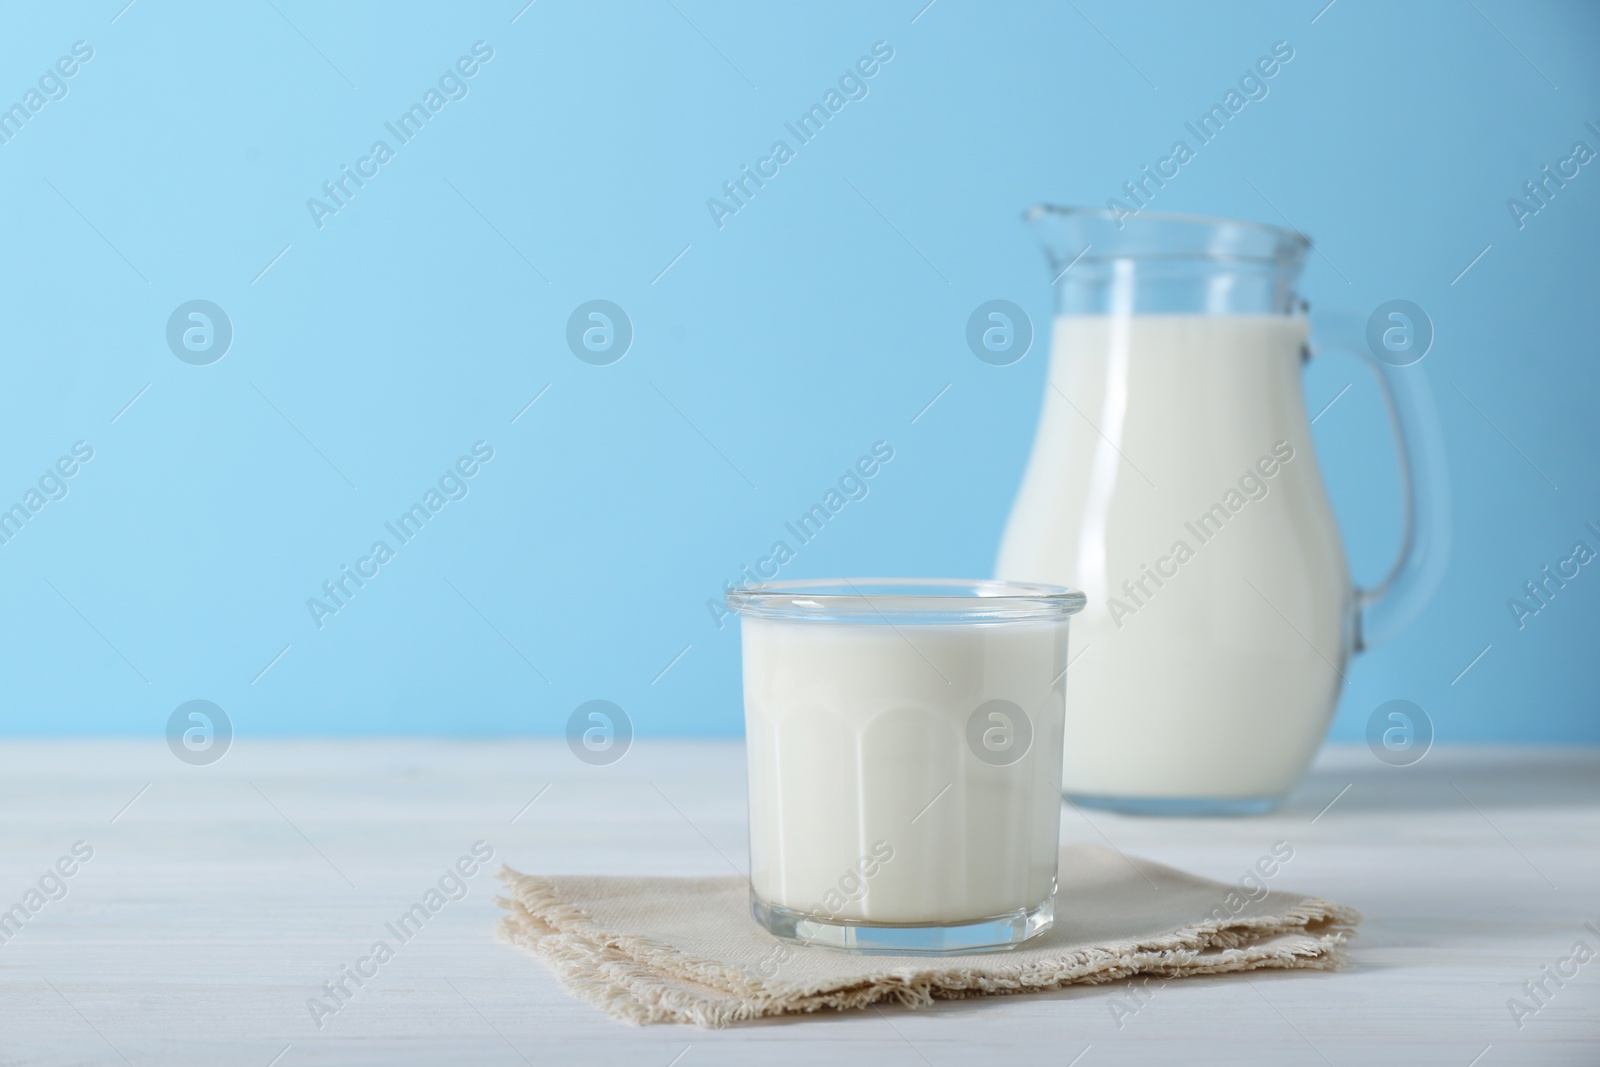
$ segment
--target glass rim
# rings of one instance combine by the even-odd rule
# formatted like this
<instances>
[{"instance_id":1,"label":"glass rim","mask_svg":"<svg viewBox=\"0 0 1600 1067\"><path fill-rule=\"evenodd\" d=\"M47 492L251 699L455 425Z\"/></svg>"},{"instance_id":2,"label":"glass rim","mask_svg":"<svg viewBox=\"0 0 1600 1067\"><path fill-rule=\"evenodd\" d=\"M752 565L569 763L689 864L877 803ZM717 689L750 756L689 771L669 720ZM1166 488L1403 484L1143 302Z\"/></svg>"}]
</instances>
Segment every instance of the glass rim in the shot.
<instances>
[{"instance_id":1,"label":"glass rim","mask_svg":"<svg viewBox=\"0 0 1600 1067\"><path fill-rule=\"evenodd\" d=\"M744 616L767 619L826 621L938 623L973 623L1062 621L1084 609L1088 600L1083 592L1063 586L989 579L903 578L835 578L762 582L728 589L724 597L729 608Z\"/></svg>"}]
</instances>

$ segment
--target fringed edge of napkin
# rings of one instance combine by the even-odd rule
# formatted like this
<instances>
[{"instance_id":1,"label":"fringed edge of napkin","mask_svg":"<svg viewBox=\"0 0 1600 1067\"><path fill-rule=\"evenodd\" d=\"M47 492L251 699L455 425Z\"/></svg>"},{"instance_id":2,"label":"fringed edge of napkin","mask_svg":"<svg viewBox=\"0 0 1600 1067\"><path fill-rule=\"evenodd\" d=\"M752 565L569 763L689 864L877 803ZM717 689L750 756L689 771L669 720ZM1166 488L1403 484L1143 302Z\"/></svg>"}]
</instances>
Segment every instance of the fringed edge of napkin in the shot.
<instances>
[{"instance_id":1,"label":"fringed edge of napkin","mask_svg":"<svg viewBox=\"0 0 1600 1067\"><path fill-rule=\"evenodd\" d=\"M1056 959L1009 965L1004 954L985 954L978 968L966 957L931 957L925 962L895 967L864 981L841 986L823 981L777 991L744 970L693 957L653 939L604 929L582 910L560 896L553 881L503 867L498 874L511 896L495 898L508 913L497 922L497 939L532 952L547 963L569 991L620 1020L636 1025L672 1021L713 1029L777 1015L863 1008L886 1001L915 1009L930 1006L935 1000L1044 991L1077 984L1102 984L1143 976L1174 978L1267 969L1336 969L1348 962L1343 947L1362 917L1354 908L1309 897L1273 916L1238 917L1187 925L1161 937L1065 953Z\"/></svg>"}]
</instances>

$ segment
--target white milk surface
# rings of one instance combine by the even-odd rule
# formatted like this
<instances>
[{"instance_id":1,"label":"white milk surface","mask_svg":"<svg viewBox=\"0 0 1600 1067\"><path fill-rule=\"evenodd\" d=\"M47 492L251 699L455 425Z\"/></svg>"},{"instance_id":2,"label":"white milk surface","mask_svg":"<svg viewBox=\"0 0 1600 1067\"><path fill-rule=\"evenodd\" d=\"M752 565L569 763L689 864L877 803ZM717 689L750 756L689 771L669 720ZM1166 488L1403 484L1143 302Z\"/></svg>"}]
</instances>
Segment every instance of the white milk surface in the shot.
<instances>
[{"instance_id":1,"label":"white milk surface","mask_svg":"<svg viewBox=\"0 0 1600 1067\"><path fill-rule=\"evenodd\" d=\"M1050 377L1035 446L999 556L997 577L1076 586L1089 600L1072 627L1072 683L1067 699L1064 782L1070 794L1128 797L1281 797L1303 773L1324 735L1343 683L1340 672L1349 653L1350 585L1340 540L1314 456L1300 382L1306 320L1288 316L1060 316L1055 323Z\"/></svg>"},{"instance_id":2,"label":"white milk surface","mask_svg":"<svg viewBox=\"0 0 1600 1067\"><path fill-rule=\"evenodd\" d=\"M833 919L889 923L945 923L993 917L1039 906L1054 893L1060 813L1059 784L1067 623L1015 622L980 625L845 624L744 617L742 627L750 808L751 878L756 893L768 903ZM1033 737L1024 755L1008 766L985 762L968 744L972 712L993 699L1010 701L1025 712ZM994 720L990 740L1005 760L1016 754L1005 742L1021 735Z\"/></svg>"}]
</instances>

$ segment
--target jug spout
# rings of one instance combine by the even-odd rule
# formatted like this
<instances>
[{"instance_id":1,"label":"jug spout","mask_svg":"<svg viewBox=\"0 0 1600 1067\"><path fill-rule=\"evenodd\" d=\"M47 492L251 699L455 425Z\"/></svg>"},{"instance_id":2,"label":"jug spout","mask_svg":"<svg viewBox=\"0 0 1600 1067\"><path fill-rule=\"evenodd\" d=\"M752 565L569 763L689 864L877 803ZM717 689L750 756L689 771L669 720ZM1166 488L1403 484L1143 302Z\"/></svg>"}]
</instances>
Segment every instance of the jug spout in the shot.
<instances>
[{"instance_id":1,"label":"jug spout","mask_svg":"<svg viewBox=\"0 0 1600 1067\"><path fill-rule=\"evenodd\" d=\"M1052 279L1056 279L1065 268L1081 255L1092 249L1092 236L1087 232L1086 221L1092 216L1092 208L1061 208L1040 204L1027 209L1023 218L1032 228L1044 251L1051 270Z\"/></svg>"}]
</instances>

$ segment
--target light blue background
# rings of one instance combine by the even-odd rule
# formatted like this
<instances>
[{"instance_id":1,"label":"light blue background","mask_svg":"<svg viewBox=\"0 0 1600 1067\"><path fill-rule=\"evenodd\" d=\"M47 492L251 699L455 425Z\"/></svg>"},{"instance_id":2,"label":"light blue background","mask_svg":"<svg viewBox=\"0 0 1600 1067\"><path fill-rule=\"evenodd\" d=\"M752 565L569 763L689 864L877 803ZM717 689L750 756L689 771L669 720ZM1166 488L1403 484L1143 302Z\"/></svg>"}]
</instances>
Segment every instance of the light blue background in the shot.
<instances>
[{"instance_id":1,"label":"light blue background","mask_svg":"<svg viewBox=\"0 0 1600 1067\"><path fill-rule=\"evenodd\" d=\"M716 5L704 1L458 5L176 4L12 5L0 34L0 100L13 101L80 38L95 56L0 152L5 418L0 424L0 496L9 505L80 438L96 455L0 554L5 732L159 735L176 704L203 697L228 709L238 734L558 734L577 703L603 697L626 707L640 736L739 733L737 628L717 629L705 605L879 439L896 457L783 573L986 575L1029 447L1044 380L1049 275L1019 213L1034 202L1103 204L1280 39L1295 59L1162 193L1154 208L1292 223L1320 241L1303 286L1314 306L1365 312L1396 296L1426 307L1438 333L1427 360L1454 472L1455 545L1445 586L1417 626L1356 662L1333 734L1354 740L1380 702L1406 697L1430 711L1441 742L1598 740L1600 570L1589 568L1519 632L1505 602L1600 520L1595 322L1600 163L1591 164L1519 231L1505 202L1600 123L1600 9L1590 4L1336 2L1227 5L939 3ZM1376 392L1354 360L1334 354L1308 372L1311 410L1357 383L1316 425L1318 447L1358 578L1382 574L1399 532L1393 458ZM479 439L496 458L323 629L305 603ZM720 230L705 205L879 40L895 50L870 87ZM305 204L480 39L495 58L321 230ZM968 312L993 297L1017 301L1042 329L1032 354L1006 369L979 363L962 340ZM623 305L637 333L627 358L607 368L580 363L563 341L571 310L594 297ZM236 329L227 357L203 368L176 360L163 339L168 314L195 297L221 304Z\"/></svg>"}]
</instances>

